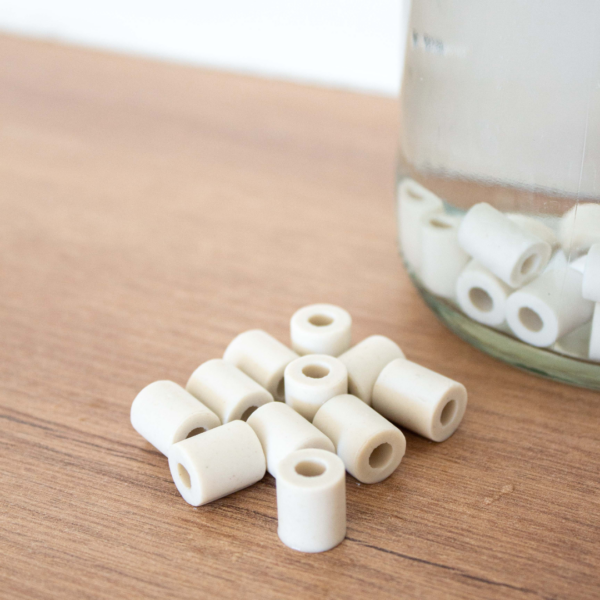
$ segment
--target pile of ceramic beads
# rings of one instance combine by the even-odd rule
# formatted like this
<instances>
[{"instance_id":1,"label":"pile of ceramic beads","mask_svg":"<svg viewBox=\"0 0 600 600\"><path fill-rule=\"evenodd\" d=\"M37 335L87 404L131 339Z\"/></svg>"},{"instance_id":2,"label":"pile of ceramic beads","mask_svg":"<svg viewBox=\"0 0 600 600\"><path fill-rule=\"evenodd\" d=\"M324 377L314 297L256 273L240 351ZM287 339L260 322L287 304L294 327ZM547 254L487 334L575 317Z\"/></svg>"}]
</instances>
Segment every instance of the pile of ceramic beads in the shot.
<instances>
[{"instance_id":1,"label":"pile of ceramic beads","mask_svg":"<svg viewBox=\"0 0 600 600\"><path fill-rule=\"evenodd\" d=\"M135 430L167 457L174 482L183 499L193 506L203 505L256 483L268 472L276 479L279 538L288 546L302 552L320 552L333 548L346 537L345 471L362 483L374 484L385 479L398 467L405 453L406 441L397 424L439 443L454 433L466 412L467 392L461 384L406 359L400 347L390 339L376 334L351 347L351 315L340 307L318 303L298 310L291 319L292 350L263 330L253 330L240 334L229 344L222 359L209 360L198 367L189 378L185 389L171 381L157 381L142 389L131 406L131 422Z\"/></svg>"},{"instance_id":2,"label":"pile of ceramic beads","mask_svg":"<svg viewBox=\"0 0 600 600\"><path fill-rule=\"evenodd\" d=\"M600 361L600 203L582 203L569 210L552 227L538 219L524 214L506 214L485 203L474 204L463 217L445 212L443 200L410 178L400 183L398 211L400 243L406 261L424 287L432 294L458 304L463 313L475 321L511 334L530 345L552 349L565 353L579 354L592 360ZM569 335L577 336L579 350L570 353L567 348L575 345Z\"/></svg>"}]
</instances>

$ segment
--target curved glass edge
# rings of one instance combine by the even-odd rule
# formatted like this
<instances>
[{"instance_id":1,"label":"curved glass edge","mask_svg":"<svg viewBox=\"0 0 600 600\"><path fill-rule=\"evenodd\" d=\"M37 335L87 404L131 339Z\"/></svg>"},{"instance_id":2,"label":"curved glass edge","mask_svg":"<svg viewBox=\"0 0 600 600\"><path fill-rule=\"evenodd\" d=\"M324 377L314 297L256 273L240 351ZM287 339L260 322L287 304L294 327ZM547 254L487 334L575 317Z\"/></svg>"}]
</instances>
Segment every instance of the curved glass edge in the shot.
<instances>
[{"instance_id":1,"label":"curved glass edge","mask_svg":"<svg viewBox=\"0 0 600 600\"><path fill-rule=\"evenodd\" d=\"M457 335L480 350L513 366L536 375L572 385L600 391L600 363L592 363L572 358L541 348L533 347L505 334L473 321L424 289L409 270L410 277L424 300L442 322Z\"/></svg>"}]
</instances>

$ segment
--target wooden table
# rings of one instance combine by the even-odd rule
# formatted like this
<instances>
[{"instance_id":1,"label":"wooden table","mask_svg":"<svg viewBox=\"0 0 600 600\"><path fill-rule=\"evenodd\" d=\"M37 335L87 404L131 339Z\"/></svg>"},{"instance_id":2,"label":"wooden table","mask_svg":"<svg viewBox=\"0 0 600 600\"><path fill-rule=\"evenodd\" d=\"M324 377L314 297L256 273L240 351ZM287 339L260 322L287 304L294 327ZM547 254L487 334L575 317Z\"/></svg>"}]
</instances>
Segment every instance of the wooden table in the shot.
<instances>
[{"instance_id":1,"label":"wooden table","mask_svg":"<svg viewBox=\"0 0 600 600\"><path fill-rule=\"evenodd\" d=\"M0 38L0 390L1 437L0 592L1 598L234 598L591 598L599 596L599 445L600 399L598 394L539 379L498 362L467 345L437 322L412 288L396 253L393 205L396 105L393 100L263 80L4 37ZM459 432L440 445L407 433L408 451L398 471L382 484L368 486L347 478L348 537L337 549L321 555L302 555L278 542L274 480L269 476L250 488L196 510L182 500L171 481L166 459L135 433L129 422L129 407L136 393L150 381L167 378L183 384L199 363L220 355L237 332L260 327L287 342L289 316L300 306L322 300L346 307L354 317L354 340L379 332L397 340L410 358L467 384L470 406Z\"/></svg>"}]
</instances>

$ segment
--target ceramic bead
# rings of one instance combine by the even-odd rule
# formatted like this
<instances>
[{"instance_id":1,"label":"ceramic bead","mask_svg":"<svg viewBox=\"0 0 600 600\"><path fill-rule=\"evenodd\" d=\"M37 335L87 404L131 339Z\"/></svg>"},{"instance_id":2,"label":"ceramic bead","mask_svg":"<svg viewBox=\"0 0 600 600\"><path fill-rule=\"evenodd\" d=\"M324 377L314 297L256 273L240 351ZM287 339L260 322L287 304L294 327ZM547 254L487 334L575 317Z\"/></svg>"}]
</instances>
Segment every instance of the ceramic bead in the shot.
<instances>
[{"instance_id":1,"label":"ceramic bead","mask_svg":"<svg viewBox=\"0 0 600 600\"><path fill-rule=\"evenodd\" d=\"M420 280L427 290L436 295L447 298L454 298L457 278L469 260L469 255L458 245L458 227L460 223L460 218L439 213L427 216L422 222L421 240L422 244Z\"/></svg>"},{"instance_id":2,"label":"ceramic bead","mask_svg":"<svg viewBox=\"0 0 600 600\"><path fill-rule=\"evenodd\" d=\"M233 364L272 394L275 400L283 401L285 397L284 380L284 372L286 367L290 362L299 357L296 353L267 333L261 330L250 330L239 335L230 343L224 354L224 360Z\"/></svg>"},{"instance_id":3,"label":"ceramic bead","mask_svg":"<svg viewBox=\"0 0 600 600\"><path fill-rule=\"evenodd\" d=\"M588 356L591 334L592 322L590 321L558 339L556 343L552 347L552 349L559 353L569 355L578 358Z\"/></svg>"},{"instance_id":4,"label":"ceramic bead","mask_svg":"<svg viewBox=\"0 0 600 600\"><path fill-rule=\"evenodd\" d=\"M583 298L596 302L600 302L600 243L592 245L586 257L583 276L582 293Z\"/></svg>"},{"instance_id":5,"label":"ceramic bead","mask_svg":"<svg viewBox=\"0 0 600 600\"><path fill-rule=\"evenodd\" d=\"M456 284L456 299L463 312L472 319L480 323L495 327L501 326L505 321L507 299L513 290L479 263L473 259L459 275Z\"/></svg>"},{"instance_id":6,"label":"ceramic bead","mask_svg":"<svg viewBox=\"0 0 600 600\"><path fill-rule=\"evenodd\" d=\"M586 264L587 259L587 255L582 255L568 263L568 266L573 269L584 275ZM583 291L583 282L582 284L582 293Z\"/></svg>"},{"instance_id":7,"label":"ceramic bead","mask_svg":"<svg viewBox=\"0 0 600 600\"><path fill-rule=\"evenodd\" d=\"M247 421L259 438L265 454L267 463L267 469L272 476L277 477L277 468L280 462L291 453L303 449L312 448L335 452L334 444L318 429L288 405L280 402L273 402L263 406L254 412Z\"/></svg>"},{"instance_id":8,"label":"ceramic bead","mask_svg":"<svg viewBox=\"0 0 600 600\"><path fill-rule=\"evenodd\" d=\"M443 212L443 203L441 199L413 180L406 178L400 183L398 196L399 200L397 213L398 219L398 231L400 235L400 243L404 259L416 273L420 273L422 240L421 235L421 223L423 218L429 215Z\"/></svg>"},{"instance_id":9,"label":"ceramic bead","mask_svg":"<svg viewBox=\"0 0 600 600\"><path fill-rule=\"evenodd\" d=\"M600 203L579 203L565 213L562 218L559 227L559 238L562 247L569 257L587 251L593 243L600 242Z\"/></svg>"},{"instance_id":10,"label":"ceramic bead","mask_svg":"<svg viewBox=\"0 0 600 600\"><path fill-rule=\"evenodd\" d=\"M252 412L266 403L274 402L271 394L238 368L222 359L214 359L204 363L193 372L186 386L187 391L197 398L217 415L224 424L238 419L246 421Z\"/></svg>"},{"instance_id":11,"label":"ceramic bead","mask_svg":"<svg viewBox=\"0 0 600 600\"><path fill-rule=\"evenodd\" d=\"M458 239L462 248L471 256L505 283L514 288L519 287L535 278L543 270L551 256L551 247L547 242L527 231L522 229L501 212L486 203L481 203L473 206L464 217L459 228Z\"/></svg>"},{"instance_id":12,"label":"ceramic bead","mask_svg":"<svg viewBox=\"0 0 600 600\"><path fill-rule=\"evenodd\" d=\"M221 424L219 417L175 382L165 380L152 383L141 390L132 403L130 416L132 425L137 432L166 456L171 445L185 439L190 436L215 428Z\"/></svg>"},{"instance_id":13,"label":"ceramic bead","mask_svg":"<svg viewBox=\"0 0 600 600\"><path fill-rule=\"evenodd\" d=\"M391 421L400 425L436 442L444 441L456 431L464 415L467 404L467 391L463 385L429 369L403 359L398 359L389 364L381 373L375 384L373 392L373 408Z\"/></svg>"},{"instance_id":14,"label":"ceramic bead","mask_svg":"<svg viewBox=\"0 0 600 600\"><path fill-rule=\"evenodd\" d=\"M293 350L300 355L313 354L322 354L337 356L350 348L352 319L349 313L340 307L328 304L314 304L300 309L292 316L290 325L292 346Z\"/></svg>"},{"instance_id":15,"label":"ceramic bead","mask_svg":"<svg viewBox=\"0 0 600 600\"><path fill-rule=\"evenodd\" d=\"M560 250L555 251L550 260L546 266L543 272L545 272L556 269L563 269L569 266L567 257L563 251L559 249Z\"/></svg>"},{"instance_id":16,"label":"ceramic bead","mask_svg":"<svg viewBox=\"0 0 600 600\"><path fill-rule=\"evenodd\" d=\"M285 402L310 422L319 408L332 397L348 392L348 375L345 365L336 358L326 355L307 355L291 362L285 369Z\"/></svg>"},{"instance_id":17,"label":"ceramic bead","mask_svg":"<svg viewBox=\"0 0 600 600\"><path fill-rule=\"evenodd\" d=\"M518 213L515 213L506 215L511 221L523 229L547 242L554 250L559 244L558 238L555 232L549 226L545 224L538 218Z\"/></svg>"},{"instance_id":18,"label":"ceramic bead","mask_svg":"<svg viewBox=\"0 0 600 600\"><path fill-rule=\"evenodd\" d=\"M266 470L265 457L259 439L248 424L239 419L211 430L202 435L187 439L171 446L168 455L171 474L178 490L186 502L194 506L203 505L247 487L263 478Z\"/></svg>"},{"instance_id":19,"label":"ceramic bead","mask_svg":"<svg viewBox=\"0 0 600 600\"><path fill-rule=\"evenodd\" d=\"M347 394L331 399L319 409L314 419L314 425L333 441L338 455L343 461L348 472L362 483L377 483L388 477L399 465L406 450L406 440L400 430L357 397Z\"/></svg>"},{"instance_id":20,"label":"ceramic bead","mask_svg":"<svg viewBox=\"0 0 600 600\"><path fill-rule=\"evenodd\" d=\"M382 369L393 360L399 358L404 358L404 354L398 345L389 338L379 335L374 335L365 339L337 358L346 366L348 373L348 392L360 399L370 406L373 386Z\"/></svg>"},{"instance_id":21,"label":"ceramic bead","mask_svg":"<svg viewBox=\"0 0 600 600\"><path fill-rule=\"evenodd\" d=\"M555 343L558 339L592 319L593 303L582 298L581 293L583 276L577 271L570 268L548 271L526 286L514 292L507 300L506 309L507 322L516 337L531 345L539 347L548 347Z\"/></svg>"},{"instance_id":22,"label":"ceramic bead","mask_svg":"<svg viewBox=\"0 0 600 600\"><path fill-rule=\"evenodd\" d=\"M596 303L594 309L589 346L589 359L596 361L600 361L600 303Z\"/></svg>"},{"instance_id":23,"label":"ceramic bead","mask_svg":"<svg viewBox=\"0 0 600 600\"><path fill-rule=\"evenodd\" d=\"M345 471L343 462L333 453L317 449L303 449L289 454L280 464L279 473L276 481L278 524L278 536L285 545L297 551L312 553L330 550L342 542L346 534L346 516Z\"/></svg>"}]
</instances>

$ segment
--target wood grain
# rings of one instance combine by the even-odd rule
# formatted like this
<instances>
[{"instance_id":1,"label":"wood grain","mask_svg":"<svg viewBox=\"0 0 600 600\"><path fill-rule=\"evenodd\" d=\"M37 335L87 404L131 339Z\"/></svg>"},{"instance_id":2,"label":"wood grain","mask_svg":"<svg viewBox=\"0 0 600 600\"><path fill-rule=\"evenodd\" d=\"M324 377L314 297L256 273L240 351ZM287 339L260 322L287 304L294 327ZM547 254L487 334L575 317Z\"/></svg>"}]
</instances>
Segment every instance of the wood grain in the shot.
<instances>
[{"instance_id":1,"label":"wood grain","mask_svg":"<svg viewBox=\"0 0 600 600\"><path fill-rule=\"evenodd\" d=\"M396 104L392 100L280 83L3 37L0 41L0 439L0 597L5 598L524 598L597 598L599 594L599 528L600 401L599 394L531 377L479 353L437 323L411 286L396 254L393 207ZM322 555L301 555L278 542L274 480L269 476L251 488L196 510L182 501L171 482L166 459L136 435L129 422L130 401L145 384L164 377L183 383L199 363L220 355L234 335L249 328L263 328L287 342L289 317L296 308L319 300L342 305L353 314L355 341L375 332L395 338L412 359L467 384L471 405L458 433L440 445L407 433L408 451L400 469L385 482L368 487L348 477L348 539L337 548Z\"/></svg>"}]
</instances>

